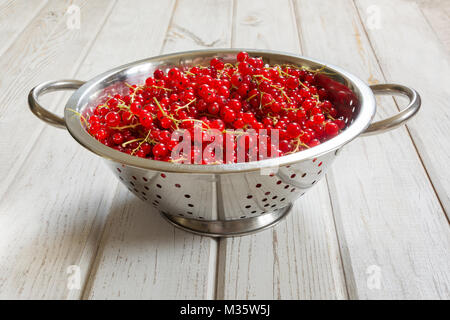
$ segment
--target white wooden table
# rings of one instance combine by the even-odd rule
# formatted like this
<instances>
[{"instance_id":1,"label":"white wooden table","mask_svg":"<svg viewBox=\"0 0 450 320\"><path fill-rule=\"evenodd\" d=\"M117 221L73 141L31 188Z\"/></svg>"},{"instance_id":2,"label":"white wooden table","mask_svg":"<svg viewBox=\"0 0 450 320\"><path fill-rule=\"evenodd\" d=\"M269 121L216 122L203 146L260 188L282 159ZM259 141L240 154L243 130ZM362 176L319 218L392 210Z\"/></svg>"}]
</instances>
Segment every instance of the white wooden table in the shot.
<instances>
[{"instance_id":1,"label":"white wooden table","mask_svg":"<svg viewBox=\"0 0 450 320\"><path fill-rule=\"evenodd\" d=\"M0 0L0 298L75 299L135 298L247 299L450 299L450 175L448 167L450 160L450 36L450 1L362 0L234 0L160 0L114 1ZM400 129L381 135L358 139L345 148L326 178L297 203L289 217L275 228L251 236L218 240L194 235L173 228L121 186L98 157L83 149L65 131L46 126L29 113L26 100L29 89L43 81L66 78L86 80L115 66L162 53L206 47L241 47L270 49L303 54L341 66L369 83L397 82L415 87L423 97L423 106L416 118ZM405 101L388 98L379 99L379 116L393 114ZM68 95L50 95L44 102L60 113Z\"/></svg>"}]
</instances>

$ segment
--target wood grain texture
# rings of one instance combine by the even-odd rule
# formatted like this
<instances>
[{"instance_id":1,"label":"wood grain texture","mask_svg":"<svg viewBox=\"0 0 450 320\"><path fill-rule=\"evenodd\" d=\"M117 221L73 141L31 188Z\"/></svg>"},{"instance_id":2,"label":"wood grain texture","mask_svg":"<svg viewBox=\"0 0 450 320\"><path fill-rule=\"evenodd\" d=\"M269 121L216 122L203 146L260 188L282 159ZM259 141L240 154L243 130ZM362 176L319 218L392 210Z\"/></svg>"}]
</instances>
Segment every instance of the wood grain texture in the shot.
<instances>
[{"instance_id":1,"label":"wood grain texture","mask_svg":"<svg viewBox=\"0 0 450 320\"><path fill-rule=\"evenodd\" d=\"M78 240L83 246L79 249L71 248L71 252L77 253L76 257L61 262L66 269L68 265L74 264L80 266L82 273L82 281L85 282L93 264L106 218L111 211L117 213L114 209L121 204L121 201L112 203L118 183L108 170L103 167L101 160L80 147L74 147L74 141L66 132L62 133L55 138L55 129L47 128L39 138L39 142L44 145L67 146L64 151L64 158L56 156L61 152L61 149L43 149L31 154L30 159L43 159L45 154L54 153L53 160L64 164L65 168L70 168L74 170L61 170L57 176L73 181L72 189L62 190L60 194L66 201L75 203L79 200L73 194L79 191L73 186L79 186L80 190L86 189L86 193L92 195L89 199L91 202L84 212L76 212L76 207L72 213L73 218L79 225L66 221L70 229L77 229L82 226L89 232ZM115 66L158 53L164 39L164 33L141 32L136 34L135 30L145 25L150 30L169 23L174 2L167 2L165 7L156 2L140 1L135 3L140 9L139 13L125 1L120 1L114 8L109 18L80 69L76 74L76 78L86 79ZM79 298L82 294L82 286L79 290L72 290L67 293L69 298ZM123 14L131 15L135 17L132 24L123 20ZM127 43L127 46L117 52L117 43ZM161 19L147 20L150 14L157 14ZM44 176L49 176L52 172L47 171L40 173ZM78 163L80 167L68 165L73 162ZM61 183L61 179L55 179L55 183ZM49 169L55 170L55 166L50 165ZM120 291L120 286L115 282L116 287ZM174 282L178 283L178 278L173 278Z\"/></svg>"},{"instance_id":2,"label":"wood grain texture","mask_svg":"<svg viewBox=\"0 0 450 320\"><path fill-rule=\"evenodd\" d=\"M444 210L449 213L450 176L445 166L449 159L448 120L449 81L448 38L448 1L398 0L394 1L344 0L261 0L216 0L124 1L0 0L0 189L0 298L37 299L206 299L357 299L450 299L450 232ZM260 48L300 53L339 65L371 84L392 81L413 86L422 94L424 105L417 117L404 127L382 135L358 139L343 150L327 177L295 204L293 212L275 228L250 236L219 241L194 235L175 229L118 183L99 158L76 144L67 132L46 126L27 110L26 95L33 86L44 81L62 78L88 79L115 66L164 52L228 46ZM379 99L378 119L395 113L404 101L386 97ZM60 113L69 93L44 96L43 104ZM81 9L80 29L68 30L67 9L72 3ZM70 266L80 267L80 288L67 289L68 281L76 276ZM373 26L374 9L380 12L380 29ZM380 288L372 280L378 270L380 274Z\"/></svg>"},{"instance_id":3,"label":"wood grain texture","mask_svg":"<svg viewBox=\"0 0 450 320\"><path fill-rule=\"evenodd\" d=\"M75 157L69 157L62 161L61 155L69 155L74 152L73 143L65 131L48 130L47 139L43 134L42 145L35 143L44 126L27 109L25 98L30 85L53 78L70 77L76 70L114 4L106 1L72 1L80 7L84 26L78 30L67 30L65 13L69 4L51 0L0 59L3 72L2 78L9 81L1 83L1 118L4 123L1 127L2 147L2 177L7 174L7 179L2 179L0 209L0 298L36 299L69 298L72 293L67 289L68 279L67 268L73 264L81 266L81 282L86 279L84 267L79 264L83 250L95 244L95 218L105 214L108 207L103 194L92 192L109 181L93 180L88 183L77 181L67 171L95 175L99 164L81 162ZM23 135L12 135L11 132L23 132ZM19 107L25 112L16 112Z\"/></svg>"},{"instance_id":4,"label":"wood grain texture","mask_svg":"<svg viewBox=\"0 0 450 320\"><path fill-rule=\"evenodd\" d=\"M168 30L164 47L164 53L197 49L229 47L231 42L232 1L226 0L209 1L207 0L200 0L190 1L182 0L177 2L177 6L171 23Z\"/></svg>"},{"instance_id":5,"label":"wood grain texture","mask_svg":"<svg viewBox=\"0 0 450 320\"><path fill-rule=\"evenodd\" d=\"M447 168L447 163L450 158L450 140L445 138L450 130L450 111L448 107L450 92L448 85L450 81L450 59L434 32L428 24L416 4L408 1L381 1L377 3L382 13L382 27L378 30L366 29L387 81L401 82L417 89L422 96L423 106L421 110L413 120L408 123L408 128L438 195L448 217L450 217L450 175ZM371 4L367 1L357 2L362 19L366 19L367 7ZM401 16L396 16L393 11L403 12ZM395 33L389 30L395 27Z\"/></svg>"},{"instance_id":6,"label":"wood grain texture","mask_svg":"<svg viewBox=\"0 0 450 320\"><path fill-rule=\"evenodd\" d=\"M416 0L420 9L424 15L430 25L444 46L447 53L450 53L450 1L444 0Z\"/></svg>"},{"instance_id":7,"label":"wood grain texture","mask_svg":"<svg viewBox=\"0 0 450 320\"><path fill-rule=\"evenodd\" d=\"M157 212L135 197L124 187L120 186L114 196L114 201L110 211L100 247L92 273L91 281L86 289L84 298L97 299L200 299L209 298L209 261L212 250L216 251L211 239L194 235L176 229L161 218Z\"/></svg>"},{"instance_id":8,"label":"wood grain texture","mask_svg":"<svg viewBox=\"0 0 450 320\"><path fill-rule=\"evenodd\" d=\"M136 199L125 187L120 186L114 199L90 282L83 297L93 299L118 298L160 299L210 299L214 297L217 247L216 240L197 236L175 229L160 217L156 210L147 207ZM215 46L230 46L232 7L230 1L217 1L212 6L210 1L178 1L176 5L162 52L178 51ZM151 48L147 46L140 50L147 50Z\"/></svg>"},{"instance_id":9,"label":"wood grain texture","mask_svg":"<svg viewBox=\"0 0 450 320\"><path fill-rule=\"evenodd\" d=\"M135 1L133 7L126 1L119 1L114 8L86 58L76 76L78 78L87 79L116 66L158 54L164 40L164 32L150 32L156 28L167 29L175 2L169 1L162 5L155 1L141 1ZM118 182L103 164L101 159L78 146L75 150L65 156L76 157L80 163L98 163L102 168L96 168L96 172L72 172L74 179L78 179L80 185L92 179L103 181L92 193L105 195L109 202L104 209L107 214L103 215L96 215L91 234L95 239L92 246L86 246L83 252L79 262L85 272L86 277L90 275L92 276L81 291L71 291L72 295L77 294L77 298L93 296L96 298L103 293L95 291L97 283L92 281L98 269L99 261L104 257L102 253L105 245L101 245L102 235L107 238L109 234L110 221L116 221L124 216L131 215L142 211L142 206L126 206L126 202L135 203L136 199L125 189L125 194L122 198L116 197ZM127 292L122 287L123 283L113 281L109 283L116 288L118 292ZM159 229L158 224L151 220L151 227L147 229L150 235L154 233L152 228ZM147 225L144 217L138 217L135 222L140 225ZM134 16L132 23L123 19L124 16ZM149 15L158 15L158 19L148 20ZM118 50L117 43L127 43ZM143 32L135 32L142 28L149 31ZM155 216L155 212L149 212L149 217ZM173 281L178 284L179 278L174 277Z\"/></svg>"},{"instance_id":10,"label":"wood grain texture","mask_svg":"<svg viewBox=\"0 0 450 320\"><path fill-rule=\"evenodd\" d=\"M417 299L448 298L448 287L450 274L448 269L450 236L448 225L441 207L406 129L403 127L386 134L359 139L344 149L328 176L328 180L341 248L350 298L367 299ZM302 31L303 46L306 54L341 66L370 83L386 82L370 44L352 1L340 0L336 1L297 1L297 18ZM379 99L379 117L398 112L393 99ZM395 41L389 41L391 53L389 59L399 62L399 55L392 52L400 50ZM375 270L380 270L380 288L372 283ZM314 14L318 7L328 7L318 16ZM411 31L402 35L410 39L415 35ZM391 34L394 25L384 27Z\"/></svg>"},{"instance_id":11,"label":"wood grain texture","mask_svg":"<svg viewBox=\"0 0 450 320\"><path fill-rule=\"evenodd\" d=\"M0 176L2 180L0 187L0 195L5 192L24 162L29 151L36 142L38 136L44 126L28 109L26 98L31 88L44 81L71 77L76 71L95 39L96 33L102 25L106 16L114 2L108 1L91 2L78 0L71 2L80 8L82 28L71 30L67 28L67 18L66 13L70 3L59 1L49 1L37 16L26 28L19 37L0 58L0 67L2 74L0 85L0 137L0 147L3 152L0 161ZM51 110L55 109L57 100L44 99L45 104ZM12 135L9 133L17 130L27 134Z\"/></svg>"},{"instance_id":12,"label":"wood grain texture","mask_svg":"<svg viewBox=\"0 0 450 320\"><path fill-rule=\"evenodd\" d=\"M322 181L306 195L296 202L292 211L286 219L274 228L257 234L240 238L221 239L219 248L218 285L217 298L222 299L341 299L346 298L345 285L328 192L326 184ZM296 23L291 1L261 1L236 1L233 40L233 46L268 49L299 53L300 49Z\"/></svg>"},{"instance_id":13,"label":"wood grain texture","mask_svg":"<svg viewBox=\"0 0 450 320\"><path fill-rule=\"evenodd\" d=\"M40 11L47 1L45 0L37 1L15 0L5 0L0 2L0 55L11 45L35 16Z\"/></svg>"}]
</instances>

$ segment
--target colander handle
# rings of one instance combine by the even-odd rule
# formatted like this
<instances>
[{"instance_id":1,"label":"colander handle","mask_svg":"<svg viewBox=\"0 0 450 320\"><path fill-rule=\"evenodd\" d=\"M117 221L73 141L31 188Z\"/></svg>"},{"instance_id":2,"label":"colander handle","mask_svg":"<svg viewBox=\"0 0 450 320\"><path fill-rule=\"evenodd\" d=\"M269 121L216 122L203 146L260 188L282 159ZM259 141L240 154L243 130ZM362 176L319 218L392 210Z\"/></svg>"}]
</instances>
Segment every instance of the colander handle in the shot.
<instances>
[{"instance_id":1,"label":"colander handle","mask_svg":"<svg viewBox=\"0 0 450 320\"><path fill-rule=\"evenodd\" d=\"M371 85L370 87L375 95L381 94L384 95L403 95L409 97L409 103L406 108L405 108L395 115L385 119L372 123L361 136L366 136L381 133L386 131L391 130L405 123L417 113L421 105L421 99L417 91L409 87L397 84L379 84L375 85Z\"/></svg>"},{"instance_id":2,"label":"colander handle","mask_svg":"<svg viewBox=\"0 0 450 320\"><path fill-rule=\"evenodd\" d=\"M28 102L30 109L38 118L51 125L60 128L66 128L65 122L64 118L57 115L53 113L42 107L38 100L41 95L51 92L55 91L66 90L75 90L82 86L85 82L77 80L60 80L56 81L51 81L43 83L33 88L30 92L28 96Z\"/></svg>"}]
</instances>

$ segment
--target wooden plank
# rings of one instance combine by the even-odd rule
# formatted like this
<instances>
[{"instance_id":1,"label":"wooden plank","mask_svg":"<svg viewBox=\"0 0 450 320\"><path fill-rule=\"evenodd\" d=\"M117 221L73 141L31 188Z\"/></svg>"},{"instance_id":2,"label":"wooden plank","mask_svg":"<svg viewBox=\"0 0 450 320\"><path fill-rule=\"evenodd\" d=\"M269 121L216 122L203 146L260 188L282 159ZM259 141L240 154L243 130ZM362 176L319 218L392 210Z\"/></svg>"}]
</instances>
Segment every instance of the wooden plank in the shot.
<instances>
[{"instance_id":1,"label":"wooden plank","mask_svg":"<svg viewBox=\"0 0 450 320\"><path fill-rule=\"evenodd\" d=\"M231 28L227 27L231 25L232 3L226 0L207 1L209 0L196 0L190 5L186 0L182 0L177 5L172 22L169 28L163 52L168 53L178 51L183 51L196 49L229 47L231 42Z\"/></svg>"},{"instance_id":2,"label":"wooden plank","mask_svg":"<svg viewBox=\"0 0 450 320\"><path fill-rule=\"evenodd\" d=\"M450 217L450 175L448 174L447 163L450 156L450 145L449 140L444 138L450 130L450 123L442 120L450 118L450 111L446 104L450 98L450 92L447 87L450 82L450 61L447 53L439 42L418 8L414 3L402 1L392 2L382 1L377 4L383 17L381 29L376 31L367 29L371 42L378 57L386 79L390 81L402 82L417 89L421 95L424 102L424 106L415 119L408 123L408 127L424 164L448 217ZM359 11L363 19L366 19L366 12L369 2L358 2ZM401 10L402 14L396 17L391 10ZM395 32L388 31L391 26L395 26ZM385 46L388 42L396 45ZM400 59L401 55L406 57Z\"/></svg>"},{"instance_id":3,"label":"wooden plank","mask_svg":"<svg viewBox=\"0 0 450 320\"><path fill-rule=\"evenodd\" d=\"M0 55L10 46L28 24L42 8L47 1L45 0L32 1L20 0L5 0L0 2Z\"/></svg>"},{"instance_id":4,"label":"wooden plank","mask_svg":"<svg viewBox=\"0 0 450 320\"><path fill-rule=\"evenodd\" d=\"M165 38L165 33L171 17L175 1L168 1L162 5L156 1L139 0L134 2L132 7L127 1L120 0L115 7L104 27L100 33L88 56L77 74L77 78L89 78L99 73L119 65L158 54ZM107 215L97 215L96 223L97 227L90 232L97 237L93 246L84 250L79 264L84 267L86 277L90 277L82 291L76 292L78 297L87 298L91 297L98 298L103 293L95 291L97 284L94 280L100 260L106 258L105 247L109 240L108 236L114 223L121 219L134 218L135 213L143 213L142 208L135 197L122 187L117 191L118 182L107 168L102 166L100 170L95 170L95 179L106 181L93 192L97 194L105 194L109 204L105 207ZM154 218L153 212L147 212L147 214L134 219L138 226L145 226L148 234L156 234L155 230L161 229ZM101 162L97 156L83 150L79 155L72 151L72 157L80 157L79 161L84 163ZM111 282L110 284L116 288L120 295L121 289L121 283ZM134 17L133 23L123 20L123 16ZM126 46L117 51L117 43L126 43ZM80 176L80 185L84 186L83 181L87 179ZM156 15L158 19L147 19L151 15ZM157 28L161 28L161 32L149 32ZM148 32L134 32L138 29L141 31L142 27ZM173 277L173 283L177 282L179 278ZM160 267L166 267L164 263L160 262ZM93 173L88 173L89 177L93 177ZM111 297L107 293L105 298ZM77 172L72 173L77 176ZM150 221L145 219L149 217ZM149 244L144 241L145 245Z\"/></svg>"},{"instance_id":5,"label":"wooden plank","mask_svg":"<svg viewBox=\"0 0 450 320\"><path fill-rule=\"evenodd\" d=\"M41 82L59 78L70 78L76 71L95 37L97 31L102 25L106 14L114 3L102 1L95 3L76 0L72 4L80 8L80 29L68 29L67 24L68 17L66 14L70 3L59 1L49 1L36 18L26 28L21 35L0 58L0 70L2 70L2 79L8 79L0 82L0 138L0 147L3 152L0 162L0 176L3 182L0 186L0 194L5 192L19 170L44 126L28 109L26 98L30 89ZM16 131L19 123L23 128L27 128L26 133L13 135L9 133ZM45 104L54 109L56 100L44 99ZM24 112L16 112L20 109Z\"/></svg>"},{"instance_id":6,"label":"wooden plank","mask_svg":"<svg viewBox=\"0 0 450 320\"><path fill-rule=\"evenodd\" d=\"M448 298L448 286L450 274L448 267L450 235L444 214L406 129L402 127L390 133L358 139L345 148L328 175L328 180L344 265L349 294L353 299L417 299ZM370 83L386 82L352 1L311 1L298 0L297 5L297 20L301 27L304 50L306 54L341 66ZM398 32L398 18L409 20L412 16L399 8L383 8L382 17L385 31L378 30L373 33L393 34ZM383 43L383 49L391 52L390 58L401 64L400 60L415 55L411 49L399 56L400 43L387 38ZM397 109L393 99L379 99L381 116L395 113ZM409 84L411 76L411 66L404 65L403 71L397 68L398 82ZM403 38L413 38L415 30L401 33ZM320 7L327 7L320 16L315 14ZM392 16L392 24L388 24L387 15ZM418 73L426 67L417 65Z\"/></svg>"},{"instance_id":7,"label":"wooden plank","mask_svg":"<svg viewBox=\"0 0 450 320\"><path fill-rule=\"evenodd\" d=\"M92 276L84 294L84 298L97 299L114 298L161 299L209 299L214 297L217 247L216 240L198 236L176 229L163 221L156 211L148 208L127 191L125 187L121 186L117 191L104 233ZM200 48L230 45L232 10L232 3L228 1L217 1L213 3L205 0L190 1L182 0L177 3L162 52L179 51ZM160 28L160 36L167 28ZM149 43L148 48L155 47L154 43Z\"/></svg>"},{"instance_id":8,"label":"wooden plank","mask_svg":"<svg viewBox=\"0 0 450 320\"><path fill-rule=\"evenodd\" d=\"M447 53L450 53L450 2L446 0L416 0L420 9L424 15L438 37L443 44Z\"/></svg>"},{"instance_id":9,"label":"wooden plank","mask_svg":"<svg viewBox=\"0 0 450 320\"><path fill-rule=\"evenodd\" d=\"M80 9L82 24L80 29L67 31L65 14L69 5L60 1L50 1L22 33L0 59L1 76L9 82L1 82L1 139L2 155L1 164L2 186L0 199L0 298L62 298L69 297L67 268L72 264L77 264L83 249L91 247L95 234L90 233L95 227L95 216L104 214L107 204L102 194L92 197L92 190L108 181L90 181L95 174L98 164L92 162L88 172L86 163L70 157L62 162L61 151L67 156L75 151L66 132L54 130L48 131L50 139L38 141L44 145L33 144L44 126L27 109L25 98L30 87L36 83L54 78L70 77L84 59L84 55L109 14L115 2L105 1L73 1ZM81 176L90 183L80 184L67 175L70 167L79 175L85 172L92 177ZM72 188L78 183L79 189ZM86 278L81 274L81 282ZM24 112L17 112L20 107Z\"/></svg>"},{"instance_id":10,"label":"wooden plank","mask_svg":"<svg viewBox=\"0 0 450 320\"><path fill-rule=\"evenodd\" d=\"M288 52L298 53L301 51L293 9L292 2L285 0L279 3L275 3L270 1L247 1L237 0L236 2L233 38L233 47L254 48L280 50ZM284 16L285 20L277 19Z\"/></svg>"},{"instance_id":11,"label":"wooden plank","mask_svg":"<svg viewBox=\"0 0 450 320\"><path fill-rule=\"evenodd\" d=\"M178 230L162 219L156 211L151 209L143 202L134 196L124 187L120 186L114 196L114 201L110 211L99 251L92 271L91 278L84 295L85 299L170 299L174 298L189 299L209 298L209 269L211 252L216 250L212 239L201 237Z\"/></svg>"},{"instance_id":12,"label":"wooden plank","mask_svg":"<svg viewBox=\"0 0 450 320\"><path fill-rule=\"evenodd\" d=\"M217 298L223 299L346 299L345 285L328 192L326 184L323 180L316 187L295 203L293 210L288 217L275 228L253 235L240 238L221 239L220 248ZM300 49L296 23L291 1L236 1L233 41L233 46L254 48L271 49L299 53Z\"/></svg>"}]
</instances>

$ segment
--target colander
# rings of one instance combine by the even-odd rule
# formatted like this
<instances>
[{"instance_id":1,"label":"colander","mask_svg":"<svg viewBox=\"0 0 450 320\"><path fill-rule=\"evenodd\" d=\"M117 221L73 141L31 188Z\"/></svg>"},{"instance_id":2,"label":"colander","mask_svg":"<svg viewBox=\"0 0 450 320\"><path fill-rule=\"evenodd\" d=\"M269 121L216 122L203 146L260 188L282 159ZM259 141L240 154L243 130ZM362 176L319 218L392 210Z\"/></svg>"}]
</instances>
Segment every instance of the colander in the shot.
<instances>
[{"instance_id":1,"label":"colander","mask_svg":"<svg viewBox=\"0 0 450 320\"><path fill-rule=\"evenodd\" d=\"M31 111L42 120L51 125L66 129L82 146L104 158L112 171L125 186L140 199L158 210L164 218L179 228L198 234L210 236L236 236L256 232L273 226L288 214L294 201L302 196L322 178L342 147L356 137L379 133L399 126L412 117L420 108L420 97L414 89L396 84L382 84L369 86L356 77L338 67L313 59L286 53L245 49L214 49L183 52L158 56L124 65L101 74L86 82L75 80L63 80L42 83L31 90L28 100ZM226 62L234 62L238 51L245 51L254 56L262 57L266 64L289 64L305 66L315 70L322 69L318 78L319 83L331 93L329 98L344 116L347 127L342 133L326 142L307 150L277 158L237 164L203 165L171 163L140 158L117 151L102 144L88 134L75 111L84 115L90 112L105 96L129 92L124 83L141 83L157 68L167 69L173 66L207 65L212 57L220 57ZM374 94L406 95L409 99L409 105L397 114L382 121L372 122L376 109ZM39 96L48 92L68 89L76 90L66 104L63 118L43 108L38 101Z\"/></svg>"}]
</instances>

